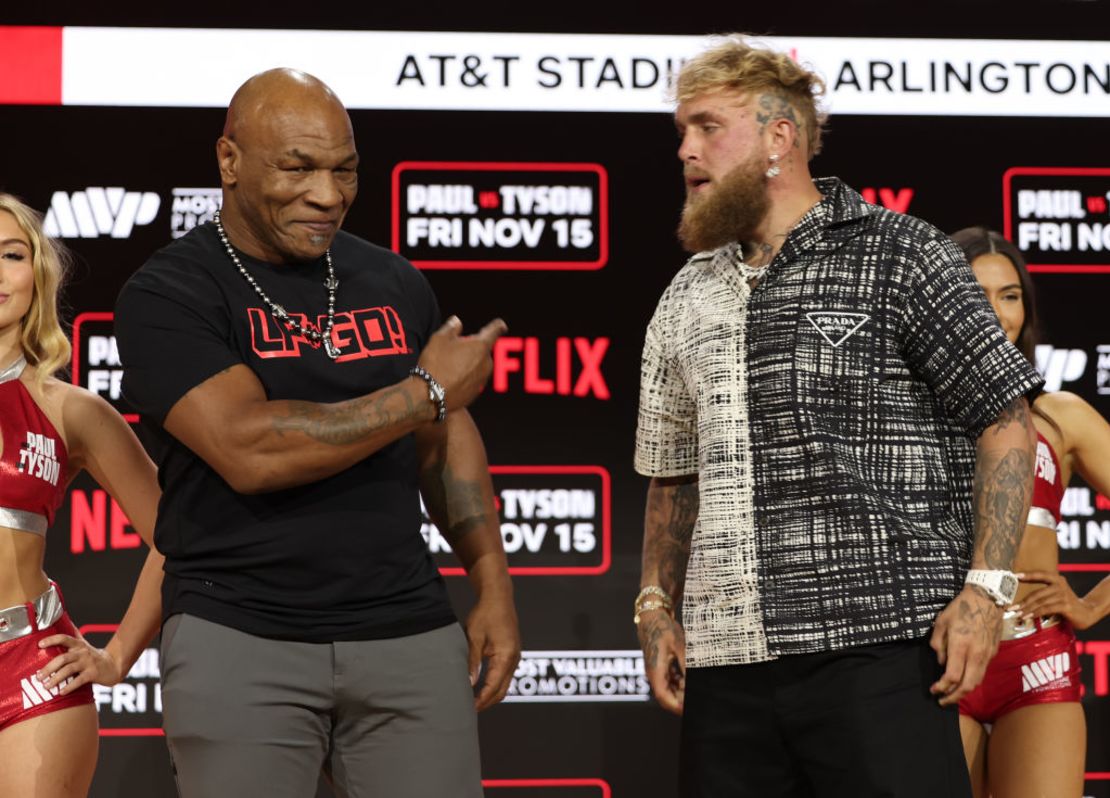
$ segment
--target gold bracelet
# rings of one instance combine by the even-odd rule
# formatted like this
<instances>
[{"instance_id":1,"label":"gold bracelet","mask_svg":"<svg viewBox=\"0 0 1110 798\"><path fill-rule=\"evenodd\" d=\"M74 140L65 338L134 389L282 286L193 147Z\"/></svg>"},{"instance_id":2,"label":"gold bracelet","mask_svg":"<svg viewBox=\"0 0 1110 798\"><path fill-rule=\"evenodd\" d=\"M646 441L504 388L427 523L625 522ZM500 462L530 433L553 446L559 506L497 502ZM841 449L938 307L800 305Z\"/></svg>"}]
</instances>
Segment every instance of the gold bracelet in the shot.
<instances>
[{"instance_id":1,"label":"gold bracelet","mask_svg":"<svg viewBox=\"0 0 1110 798\"><path fill-rule=\"evenodd\" d=\"M665 608L669 610L673 609L673 601L671 597L662 587L655 585L648 585L641 589L634 602L634 608L639 609L644 602L651 596L657 596Z\"/></svg>"},{"instance_id":2,"label":"gold bracelet","mask_svg":"<svg viewBox=\"0 0 1110 798\"><path fill-rule=\"evenodd\" d=\"M638 604L633 618L634 624L639 625L641 621L641 613L649 611L661 609L670 614L671 608L667 606L665 602L657 600L648 600Z\"/></svg>"}]
</instances>

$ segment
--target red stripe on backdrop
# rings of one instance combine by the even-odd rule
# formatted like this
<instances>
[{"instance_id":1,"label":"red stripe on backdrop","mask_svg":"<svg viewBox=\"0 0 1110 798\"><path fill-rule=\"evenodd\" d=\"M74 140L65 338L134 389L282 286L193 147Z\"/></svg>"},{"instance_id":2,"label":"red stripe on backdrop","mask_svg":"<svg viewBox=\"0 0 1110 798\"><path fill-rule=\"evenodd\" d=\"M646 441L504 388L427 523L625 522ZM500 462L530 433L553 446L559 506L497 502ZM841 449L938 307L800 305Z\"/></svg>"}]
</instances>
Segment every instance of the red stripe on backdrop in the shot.
<instances>
[{"instance_id":1,"label":"red stripe on backdrop","mask_svg":"<svg viewBox=\"0 0 1110 798\"><path fill-rule=\"evenodd\" d=\"M0 26L0 104L60 105L62 100L62 54L63 28L57 27Z\"/></svg>"}]
</instances>

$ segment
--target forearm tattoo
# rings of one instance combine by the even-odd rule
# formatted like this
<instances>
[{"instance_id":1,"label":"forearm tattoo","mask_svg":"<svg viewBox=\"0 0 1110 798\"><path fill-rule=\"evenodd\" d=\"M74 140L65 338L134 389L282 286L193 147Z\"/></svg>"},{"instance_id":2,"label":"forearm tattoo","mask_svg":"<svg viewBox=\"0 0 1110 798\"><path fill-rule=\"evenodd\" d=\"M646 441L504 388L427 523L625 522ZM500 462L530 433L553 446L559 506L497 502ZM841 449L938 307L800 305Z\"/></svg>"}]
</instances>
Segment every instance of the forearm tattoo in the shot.
<instances>
[{"instance_id":1,"label":"forearm tattoo","mask_svg":"<svg viewBox=\"0 0 1110 798\"><path fill-rule=\"evenodd\" d=\"M1028 449L1017 447L1011 448L999 457L980 446L973 490L977 546L981 545L987 568L1008 570L1012 567L1025 527L1025 515L1030 496L1034 461ZM1022 428L1027 438L1032 440L1033 430L1027 403L1022 397L1003 410L996 423L991 437L1016 424Z\"/></svg>"},{"instance_id":2,"label":"forearm tattoo","mask_svg":"<svg viewBox=\"0 0 1110 798\"><path fill-rule=\"evenodd\" d=\"M674 620L665 613L650 613L643 616L638 628L638 633L645 660L644 664L645 670L649 672L655 668L658 662L660 639L666 634L672 631L675 625Z\"/></svg>"},{"instance_id":3,"label":"forearm tattoo","mask_svg":"<svg viewBox=\"0 0 1110 798\"><path fill-rule=\"evenodd\" d=\"M402 388L396 386L384 390L377 394L335 404L325 404L297 401L284 402L286 413L275 418L271 424L277 433L299 432L321 443L336 446L342 446L357 442L375 432L416 414L417 408L410 394Z\"/></svg>"},{"instance_id":4,"label":"forearm tattoo","mask_svg":"<svg viewBox=\"0 0 1110 798\"><path fill-rule=\"evenodd\" d=\"M452 548L464 537L474 530L491 523L497 524L496 515L480 480L469 480L457 477L445 461L438 461L422 471L421 480L422 495L429 514L436 523L446 525L440 530Z\"/></svg>"},{"instance_id":5,"label":"forearm tattoo","mask_svg":"<svg viewBox=\"0 0 1110 798\"><path fill-rule=\"evenodd\" d=\"M645 570L656 570L659 575L660 586L677 600L684 584L692 536L698 513L699 491L697 481L664 486L654 486L650 489L645 530L644 561Z\"/></svg>"}]
</instances>

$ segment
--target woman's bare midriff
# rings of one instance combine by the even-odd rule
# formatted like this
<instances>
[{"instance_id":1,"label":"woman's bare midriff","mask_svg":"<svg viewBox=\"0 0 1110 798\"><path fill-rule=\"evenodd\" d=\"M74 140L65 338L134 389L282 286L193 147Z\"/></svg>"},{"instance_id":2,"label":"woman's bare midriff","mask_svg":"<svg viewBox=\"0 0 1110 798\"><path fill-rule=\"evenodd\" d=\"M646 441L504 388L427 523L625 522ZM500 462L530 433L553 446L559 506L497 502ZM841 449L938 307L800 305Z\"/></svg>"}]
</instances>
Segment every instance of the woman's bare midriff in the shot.
<instances>
[{"instance_id":1,"label":"woman's bare midriff","mask_svg":"<svg viewBox=\"0 0 1110 798\"><path fill-rule=\"evenodd\" d=\"M25 603L40 595L47 589L49 582L42 568L45 549L45 539L39 535L0 526L0 608L6 608Z\"/></svg>"},{"instance_id":2,"label":"woman's bare midriff","mask_svg":"<svg viewBox=\"0 0 1110 798\"><path fill-rule=\"evenodd\" d=\"M1027 526L1012 570L1017 573L1032 571L1040 571L1057 572L1059 563L1057 537L1055 530L1037 526ZM1019 605L1026 595L1043 586L1039 584L1020 583L1015 601Z\"/></svg>"}]
</instances>

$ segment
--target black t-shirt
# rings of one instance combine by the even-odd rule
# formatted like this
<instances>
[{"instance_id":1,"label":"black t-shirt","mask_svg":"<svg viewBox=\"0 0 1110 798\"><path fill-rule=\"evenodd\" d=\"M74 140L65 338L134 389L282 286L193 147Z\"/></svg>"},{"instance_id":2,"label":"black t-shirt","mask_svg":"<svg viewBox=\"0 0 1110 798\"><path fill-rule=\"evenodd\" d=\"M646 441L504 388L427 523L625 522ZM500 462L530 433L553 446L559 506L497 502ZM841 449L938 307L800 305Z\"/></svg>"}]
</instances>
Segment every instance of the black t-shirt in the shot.
<instances>
[{"instance_id":1,"label":"black t-shirt","mask_svg":"<svg viewBox=\"0 0 1110 798\"><path fill-rule=\"evenodd\" d=\"M403 379L439 323L438 305L424 276L402 257L340 231L332 246L332 258L338 281L334 331L341 354L337 361L277 324L268 308L230 261L211 224L202 225L155 254L125 285L116 304L116 334L125 371L123 389L154 440L162 490L155 533L156 546L166 556L163 617L185 612L259 636L313 642L385 638L421 633L455 621L444 586L422 537L415 445L410 434L333 477L297 487L253 496L236 493L208 464L161 428L165 415L186 392L224 369L243 363L257 375L270 399L336 402L367 394ZM323 328L326 318L325 262L273 266L238 253L245 267L269 297L297 318Z\"/></svg>"}]
</instances>

